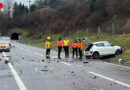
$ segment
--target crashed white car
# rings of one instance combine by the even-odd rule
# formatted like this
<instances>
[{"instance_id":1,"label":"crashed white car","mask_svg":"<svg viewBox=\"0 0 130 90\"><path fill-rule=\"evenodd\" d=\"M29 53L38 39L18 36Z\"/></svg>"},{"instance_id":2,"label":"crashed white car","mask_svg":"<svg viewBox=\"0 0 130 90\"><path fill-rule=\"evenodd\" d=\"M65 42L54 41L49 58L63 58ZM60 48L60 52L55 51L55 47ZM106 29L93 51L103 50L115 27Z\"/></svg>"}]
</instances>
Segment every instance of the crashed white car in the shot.
<instances>
[{"instance_id":1,"label":"crashed white car","mask_svg":"<svg viewBox=\"0 0 130 90\"><path fill-rule=\"evenodd\" d=\"M88 47L85 49L84 53L87 58L93 57L94 59L98 59L102 56L114 55L118 55L122 53L124 50L122 47L113 45L107 41L102 41L98 42L90 43Z\"/></svg>"}]
</instances>

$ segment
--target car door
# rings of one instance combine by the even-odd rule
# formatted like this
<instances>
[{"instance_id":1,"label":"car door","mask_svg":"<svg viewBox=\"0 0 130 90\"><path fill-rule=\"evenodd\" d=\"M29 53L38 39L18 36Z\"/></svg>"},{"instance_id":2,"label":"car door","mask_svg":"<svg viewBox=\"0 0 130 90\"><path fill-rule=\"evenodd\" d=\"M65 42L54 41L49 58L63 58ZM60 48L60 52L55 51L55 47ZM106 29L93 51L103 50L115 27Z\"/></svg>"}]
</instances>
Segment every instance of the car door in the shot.
<instances>
[{"instance_id":1,"label":"car door","mask_svg":"<svg viewBox=\"0 0 130 90\"><path fill-rule=\"evenodd\" d=\"M106 55L110 55L113 54L114 50L113 46L108 42L104 42L104 44Z\"/></svg>"},{"instance_id":2,"label":"car door","mask_svg":"<svg viewBox=\"0 0 130 90\"><path fill-rule=\"evenodd\" d=\"M103 43L98 43L97 45L96 43L97 50L100 54L101 55L107 54L106 53L106 51Z\"/></svg>"}]
</instances>

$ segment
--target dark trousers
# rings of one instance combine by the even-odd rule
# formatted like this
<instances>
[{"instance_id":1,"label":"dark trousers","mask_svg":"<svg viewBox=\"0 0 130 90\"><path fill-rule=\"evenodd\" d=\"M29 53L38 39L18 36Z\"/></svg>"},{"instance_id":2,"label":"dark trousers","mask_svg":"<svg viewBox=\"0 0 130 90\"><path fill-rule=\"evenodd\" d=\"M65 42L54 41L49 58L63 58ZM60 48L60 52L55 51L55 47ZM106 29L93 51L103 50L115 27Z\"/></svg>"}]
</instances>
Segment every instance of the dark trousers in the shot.
<instances>
[{"instance_id":1,"label":"dark trousers","mask_svg":"<svg viewBox=\"0 0 130 90\"><path fill-rule=\"evenodd\" d=\"M68 58L69 56L69 46L65 46L64 48L65 54L65 58Z\"/></svg>"},{"instance_id":2,"label":"dark trousers","mask_svg":"<svg viewBox=\"0 0 130 90\"><path fill-rule=\"evenodd\" d=\"M46 58L49 58L50 56L50 49L46 49Z\"/></svg>"},{"instance_id":3,"label":"dark trousers","mask_svg":"<svg viewBox=\"0 0 130 90\"><path fill-rule=\"evenodd\" d=\"M62 50L62 46L58 46L58 58L62 58L60 56Z\"/></svg>"},{"instance_id":4,"label":"dark trousers","mask_svg":"<svg viewBox=\"0 0 130 90\"><path fill-rule=\"evenodd\" d=\"M78 57L78 53L77 48L73 48L73 58L76 52L76 57Z\"/></svg>"},{"instance_id":5,"label":"dark trousers","mask_svg":"<svg viewBox=\"0 0 130 90\"><path fill-rule=\"evenodd\" d=\"M81 60L82 58L82 51L79 47L79 54Z\"/></svg>"}]
</instances>

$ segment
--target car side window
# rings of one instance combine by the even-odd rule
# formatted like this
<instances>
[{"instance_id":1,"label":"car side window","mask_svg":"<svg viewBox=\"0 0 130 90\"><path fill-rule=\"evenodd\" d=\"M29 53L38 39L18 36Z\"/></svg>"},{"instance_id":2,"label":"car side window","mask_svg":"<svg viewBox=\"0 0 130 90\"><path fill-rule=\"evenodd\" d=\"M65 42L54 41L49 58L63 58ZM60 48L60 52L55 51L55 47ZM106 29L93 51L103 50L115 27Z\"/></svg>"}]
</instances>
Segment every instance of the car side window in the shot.
<instances>
[{"instance_id":1,"label":"car side window","mask_svg":"<svg viewBox=\"0 0 130 90\"><path fill-rule=\"evenodd\" d=\"M103 47L105 45L103 43L99 43L95 45L98 47Z\"/></svg>"},{"instance_id":2,"label":"car side window","mask_svg":"<svg viewBox=\"0 0 130 90\"><path fill-rule=\"evenodd\" d=\"M105 45L103 46L113 46L109 43L107 42L103 44Z\"/></svg>"}]
</instances>

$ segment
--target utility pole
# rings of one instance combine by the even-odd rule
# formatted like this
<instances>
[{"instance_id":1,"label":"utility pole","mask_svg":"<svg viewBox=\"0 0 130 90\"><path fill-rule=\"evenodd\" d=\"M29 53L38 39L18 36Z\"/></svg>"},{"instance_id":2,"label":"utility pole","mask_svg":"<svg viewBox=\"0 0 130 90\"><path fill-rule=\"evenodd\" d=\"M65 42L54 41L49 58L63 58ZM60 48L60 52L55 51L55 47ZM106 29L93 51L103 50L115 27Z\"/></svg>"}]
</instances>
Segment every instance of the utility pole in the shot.
<instances>
[{"instance_id":1,"label":"utility pole","mask_svg":"<svg viewBox=\"0 0 130 90\"><path fill-rule=\"evenodd\" d=\"M126 9L128 8L126 0L124 0L124 2Z\"/></svg>"},{"instance_id":2,"label":"utility pole","mask_svg":"<svg viewBox=\"0 0 130 90\"><path fill-rule=\"evenodd\" d=\"M29 4L29 12L30 14L30 10L31 2L34 2L30 0L26 2L30 3Z\"/></svg>"}]
</instances>

